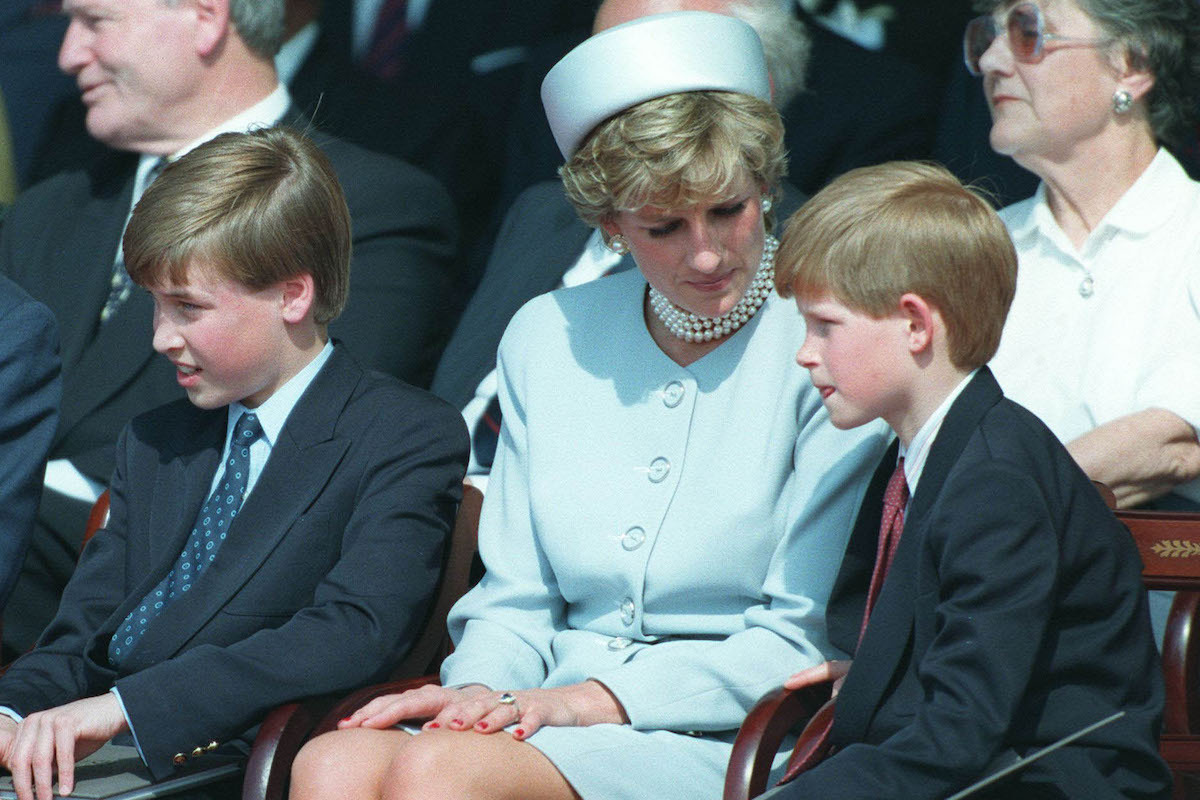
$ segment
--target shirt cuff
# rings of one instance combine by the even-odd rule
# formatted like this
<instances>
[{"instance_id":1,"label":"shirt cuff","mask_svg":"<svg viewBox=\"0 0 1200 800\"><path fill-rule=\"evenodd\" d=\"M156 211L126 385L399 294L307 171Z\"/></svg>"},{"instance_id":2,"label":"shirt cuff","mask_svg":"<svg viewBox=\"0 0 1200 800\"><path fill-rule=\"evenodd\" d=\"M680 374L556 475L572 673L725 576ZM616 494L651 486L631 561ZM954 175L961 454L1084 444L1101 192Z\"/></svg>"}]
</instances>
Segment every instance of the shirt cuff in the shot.
<instances>
[{"instance_id":1,"label":"shirt cuff","mask_svg":"<svg viewBox=\"0 0 1200 800\"><path fill-rule=\"evenodd\" d=\"M148 763L138 739L137 735L118 688L114 686L109 690L117 699L133 740L135 748L143 762L148 768Z\"/></svg>"}]
</instances>

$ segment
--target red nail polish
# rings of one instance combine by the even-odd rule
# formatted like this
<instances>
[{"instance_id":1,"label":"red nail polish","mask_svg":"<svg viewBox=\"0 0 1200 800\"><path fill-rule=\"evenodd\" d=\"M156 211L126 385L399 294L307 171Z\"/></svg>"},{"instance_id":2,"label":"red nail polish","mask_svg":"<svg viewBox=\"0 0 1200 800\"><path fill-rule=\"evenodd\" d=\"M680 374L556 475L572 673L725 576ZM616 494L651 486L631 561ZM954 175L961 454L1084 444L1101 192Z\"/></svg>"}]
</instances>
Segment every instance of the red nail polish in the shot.
<instances>
[{"instance_id":1,"label":"red nail polish","mask_svg":"<svg viewBox=\"0 0 1200 800\"><path fill-rule=\"evenodd\" d=\"M464 725L463 721L459 719L455 719L451 720L451 725L457 726L460 727Z\"/></svg>"},{"instance_id":2,"label":"red nail polish","mask_svg":"<svg viewBox=\"0 0 1200 800\"><path fill-rule=\"evenodd\" d=\"M525 735L525 731L521 728L517 728L514 732L514 736L518 738L523 738Z\"/></svg>"},{"instance_id":3,"label":"red nail polish","mask_svg":"<svg viewBox=\"0 0 1200 800\"><path fill-rule=\"evenodd\" d=\"M350 717L348 716L341 719L342 722L345 722L350 720Z\"/></svg>"},{"instance_id":4,"label":"red nail polish","mask_svg":"<svg viewBox=\"0 0 1200 800\"><path fill-rule=\"evenodd\" d=\"M486 730L489 726L488 727L488 723L482 721L478 723L477 722L477 727L482 730Z\"/></svg>"},{"instance_id":5,"label":"red nail polish","mask_svg":"<svg viewBox=\"0 0 1200 800\"><path fill-rule=\"evenodd\" d=\"M434 722L430 722L427 727L431 729L436 729L441 727L440 723Z\"/></svg>"}]
</instances>

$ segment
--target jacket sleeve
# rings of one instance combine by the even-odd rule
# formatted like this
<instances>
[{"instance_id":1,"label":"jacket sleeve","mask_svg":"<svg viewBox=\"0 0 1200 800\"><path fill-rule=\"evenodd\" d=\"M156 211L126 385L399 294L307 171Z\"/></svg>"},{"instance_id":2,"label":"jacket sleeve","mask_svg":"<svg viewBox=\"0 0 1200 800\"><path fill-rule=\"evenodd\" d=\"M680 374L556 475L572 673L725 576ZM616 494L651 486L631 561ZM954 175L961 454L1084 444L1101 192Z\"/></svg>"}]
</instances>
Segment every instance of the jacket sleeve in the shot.
<instances>
[{"instance_id":1,"label":"jacket sleeve","mask_svg":"<svg viewBox=\"0 0 1200 800\"><path fill-rule=\"evenodd\" d=\"M57 423L61 389L57 326L49 310L36 301L26 300L17 304L0 318L0 407L0 507L0 609L4 604L16 581L32 531L42 488L44 468Z\"/></svg>"},{"instance_id":2,"label":"jacket sleeve","mask_svg":"<svg viewBox=\"0 0 1200 800\"><path fill-rule=\"evenodd\" d=\"M64 590L57 612L34 649L18 658L0 678L0 705L8 706L23 716L106 691L108 685L93 685L85 661L85 651L101 627L125 598L126 573L127 467L131 438L128 426L122 433L116 448L116 464L110 487L110 510L107 525L95 534L84 549L74 573Z\"/></svg>"},{"instance_id":3,"label":"jacket sleeve","mask_svg":"<svg viewBox=\"0 0 1200 800\"><path fill-rule=\"evenodd\" d=\"M528 481L528 459L522 364L524 341L513 334L519 323L510 327L500 344L497 367L498 391L503 423L488 486L488 498L480 518L479 553L487 569L479 584L454 605L447 622L455 648L440 670L443 684L480 683L493 687L526 688L540 686L554 661L551 645L556 634L565 628L565 602L558 589L550 563L534 533Z\"/></svg>"},{"instance_id":4,"label":"jacket sleeve","mask_svg":"<svg viewBox=\"0 0 1200 800\"><path fill-rule=\"evenodd\" d=\"M407 650L420 629L438 580L443 549L459 497L468 441L461 419L448 405L432 402L398 413L376 415L376 423L355 436L364 449L344 456L323 492L336 494L336 505L350 509L344 529L308 532L333 537L341 546L334 565L316 584L310 604L285 618L275 627L267 627L227 645L200 643L160 662L115 681L151 773L158 779L172 774L174 756L240 735L257 723L272 707L304 696L343 691L376 679ZM288 535L299 535L299 520Z\"/></svg>"}]
</instances>

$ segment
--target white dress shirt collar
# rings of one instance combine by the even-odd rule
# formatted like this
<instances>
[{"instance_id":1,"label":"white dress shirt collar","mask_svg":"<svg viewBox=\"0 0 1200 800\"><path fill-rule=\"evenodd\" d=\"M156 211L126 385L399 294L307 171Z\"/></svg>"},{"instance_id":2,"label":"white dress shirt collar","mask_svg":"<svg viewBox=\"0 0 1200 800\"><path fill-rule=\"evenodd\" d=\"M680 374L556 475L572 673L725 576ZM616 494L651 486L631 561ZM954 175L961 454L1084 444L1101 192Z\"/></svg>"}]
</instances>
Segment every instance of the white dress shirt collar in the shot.
<instances>
[{"instance_id":1,"label":"white dress shirt collar","mask_svg":"<svg viewBox=\"0 0 1200 800\"><path fill-rule=\"evenodd\" d=\"M384 4L384 0L353 0L354 4L352 19L352 50L355 61L361 61L365 57L373 39L378 16ZM417 29L423 21L431 0L409 0L406 6L406 24L409 30ZM346 0L334 0L341 3Z\"/></svg>"},{"instance_id":2,"label":"white dress shirt collar","mask_svg":"<svg viewBox=\"0 0 1200 800\"><path fill-rule=\"evenodd\" d=\"M273 126L281 121L291 104L290 95L284 83L278 83L273 91L260 101L225 121L167 157L169 161L174 161L203 144L224 133L248 131ZM135 189L140 188L150 170L161 157L157 155L143 154L139 160L135 181ZM141 194L136 192L135 197Z\"/></svg>"},{"instance_id":3,"label":"white dress shirt collar","mask_svg":"<svg viewBox=\"0 0 1200 800\"><path fill-rule=\"evenodd\" d=\"M240 402L230 403L225 441L228 442L238 419L247 411L253 411L257 416L267 443L273 447L290 413L322 367L328 360L333 350L332 341L328 341L318 355L255 409L249 409Z\"/></svg>"},{"instance_id":4,"label":"white dress shirt collar","mask_svg":"<svg viewBox=\"0 0 1200 800\"><path fill-rule=\"evenodd\" d=\"M275 63L276 73L281 84L290 85L301 68L310 55L316 43L320 33L320 25L315 19L304 26L283 44L275 57Z\"/></svg>"},{"instance_id":5,"label":"white dress shirt collar","mask_svg":"<svg viewBox=\"0 0 1200 800\"><path fill-rule=\"evenodd\" d=\"M905 459L905 476L910 495L915 494L919 480L933 444L942 424L952 405L979 370L975 369L970 372L950 393L921 427L907 447L901 441L899 456Z\"/></svg>"}]
</instances>

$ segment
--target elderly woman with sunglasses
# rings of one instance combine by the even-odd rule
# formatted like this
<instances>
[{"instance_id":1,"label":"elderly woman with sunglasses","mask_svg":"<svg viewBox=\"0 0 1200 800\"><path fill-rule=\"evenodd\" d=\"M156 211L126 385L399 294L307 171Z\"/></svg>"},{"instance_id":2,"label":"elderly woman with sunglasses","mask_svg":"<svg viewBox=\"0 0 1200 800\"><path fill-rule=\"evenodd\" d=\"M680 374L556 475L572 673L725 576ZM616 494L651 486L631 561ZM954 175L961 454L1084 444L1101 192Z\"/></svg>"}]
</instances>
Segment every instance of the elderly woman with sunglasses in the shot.
<instances>
[{"instance_id":1,"label":"elderly woman with sunglasses","mask_svg":"<svg viewBox=\"0 0 1200 800\"><path fill-rule=\"evenodd\" d=\"M886 442L880 428L834 430L817 392L789 355L803 337L803 320L771 287L774 252L770 207L783 165L782 124L773 106L761 46L752 28L732 17L698 11L646 16L599 33L568 54L547 76L542 89L550 126L568 162L561 170L567 197L614 251L630 253L637 268L534 298L514 316L500 344L497 374L503 425L480 524L480 551L487 573L449 615L456 650L441 667L442 684L377 699L305 747L293 771L292 798L473 798L539 800L719 797L736 730L753 703L801 664L820 664L829 650L823 612L859 496ZM406 733L392 724L414 718L419 728Z\"/></svg>"},{"instance_id":2,"label":"elderly woman with sunglasses","mask_svg":"<svg viewBox=\"0 0 1200 800\"><path fill-rule=\"evenodd\" d=\"M1042 417L1090 476L1111 486L1122 508L1155 502L1166 507L1200 508L1200 448L1196 433L1200 412L1200 186L1189 178L1170 151L1193 142L1200 83L1200 5L1194 0L1043 0L995 5L992 14L971 21L964 38L967 67L980 76L992 115L991 146L1042 178L1035 196L1001 211L1020 256L1017 292L992 369L1009 395Z\"/></svg>"}]
</instances>

